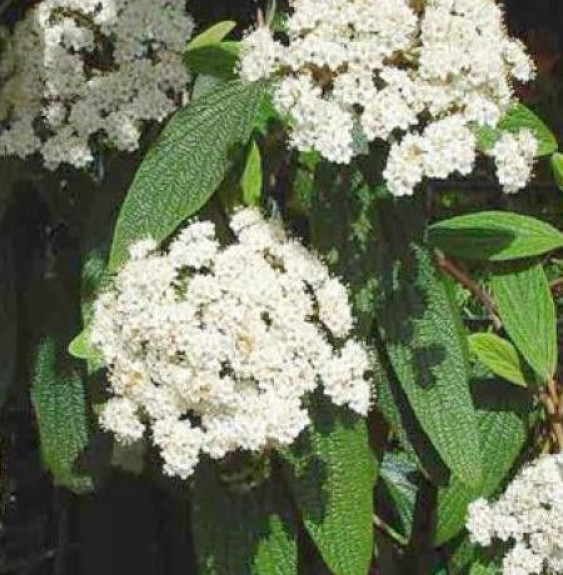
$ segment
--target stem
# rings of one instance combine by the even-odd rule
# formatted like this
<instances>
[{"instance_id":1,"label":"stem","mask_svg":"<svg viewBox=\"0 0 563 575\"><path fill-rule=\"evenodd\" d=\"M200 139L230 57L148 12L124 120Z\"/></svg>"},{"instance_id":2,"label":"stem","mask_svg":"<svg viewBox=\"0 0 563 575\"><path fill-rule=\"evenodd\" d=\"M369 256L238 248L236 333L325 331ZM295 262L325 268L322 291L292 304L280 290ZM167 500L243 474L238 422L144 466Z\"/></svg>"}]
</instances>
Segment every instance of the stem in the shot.
<instances>
[{"instance_id":1,"label":"stem","mask_svg":"<svg viewBox=\"0 0 563 575\"><path fill-rule=\"evenodd\" d=\"M439 253L438 260L438 264L442 270L448 274L461 285L470 291L483 305L487 311L496 331L502 330L502 323L497 313L495 303L491 297L473 280L454 263L443 254Z\"/></svg>"},{"instance_id":2,"label":"stem","mask_svg":"<svg viewBox=\"0 0 563 575\"><path fill-rule=\"evenodd\" d=\"M559 452L563 452L563 390L558 382L553 378L547 379L546 389L539 395L546 412L549 426L554 438L552 447L552 451Z\"/></svg>"},{"instance_id":3,"label":"stem","mask_svg":"<svg viewBox=\"0 0 563 575\"><path fill-rule=\"evenodd\" d=\"M400 545L405 547L408 546L408 539L394 529L378 516L375 513L373 516L373 522L375 527L384 533Z\"/></svg>"}]
</instances>

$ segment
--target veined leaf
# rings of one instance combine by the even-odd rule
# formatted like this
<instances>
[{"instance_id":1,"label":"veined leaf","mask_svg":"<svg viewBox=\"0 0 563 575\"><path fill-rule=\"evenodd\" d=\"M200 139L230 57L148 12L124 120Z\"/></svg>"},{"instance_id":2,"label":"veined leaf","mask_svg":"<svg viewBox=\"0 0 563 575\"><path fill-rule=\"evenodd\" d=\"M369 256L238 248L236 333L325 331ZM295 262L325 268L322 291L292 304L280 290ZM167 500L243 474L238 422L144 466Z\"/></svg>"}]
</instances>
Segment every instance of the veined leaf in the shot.
<instances>
[{"instance_id":1,"label":"veined leaf","mask_svg":"<svg viewBox=\"0 0 563 575\"><path fill-rule=\"evenodd\" d=\"M555 181L558 185L559 189L563 191L563 154L559 153L554 153L551 159L551 163Z\"/></svg>"},{"instance_id":2,"label":"veined leaf","mask_svg":"<svg viewBox=\"0 0 563 575\"><path fill-rule=\"evenodd\" d=\"M222 84L175 114L156 143L149 151L139 169L121 210L116 227L110 260L110 271L114 271L127 259L129 246L137 240L149 236L160 242L165 239L187 218L199 210L214 193L232 165L231 155L237 145L245 145L249 138L255 117L263 97L264 87L261 83L247 84L238 81Z\"/></svg>"},{"instance_id":3,"label":"veined leaf","mask_svg":"<svg viewBox=\"0 0 563 575\"><path fill-rule=\"evenodd\" d=\"M528 414L531 406L529 396L525 391L502 382L486 380L474 383L474 397L477 404L483 466L483 484L476 488L469 487L454 477L449 486L439 491L435 539L436 545L442 545L460 533L465 525L468 505L477 498L491 496L497 489L509 473L523 449L528 437Z\"/></svg>"},{"instance_id":4,"label":"veined leaf","mask_svg":"<svg viewBox=\"0 0 563 575\"><path fill-rule=\"evenodd\" d=\"M236 26L236 22L232 21L221 21L209 27L190 41L187 48L187 51L218 43L225 39Z\"/></svg>"},{"instance_id":5,"label":"veined leaf","mask_svg":"<svg viewBox=\"0 0 563 575\"><path fill-rule=\"evenodd\" d=\"M527 380L522 361L517 351L510 342L492 333L476 333L469 336L469 345L471 350L484 365L490 369L492 373L510 382L523 387L527 387Z\"/></svg>"},{"instance_id":6,"label":"veined leaf","mask_svg":"<svg viewBox=\"0 0 563 575\"><path fill-rule=\"evenodd\" d=\"M40 436L42 457L45 465L52 474L56 484L65 486L77 492L83 492L91 490L93 486L90 478L75 471L76 460L88 445L88 427L87 412L83 382L79 372L64 356L64 350L58 349L57 343L51 339L46 339L40 344L35 361L31 397L38 423Z\"/></svg>"},{"instance_id":7,"label":"veined leaf","mask_svg":"<svg viewBox=\"0 0 563 575\"><path fill-rule=\"evenodd\" d=\"M436 247L448 254L464 259L487 261L502 261L532 257L563 247L563 234L552 226L534 218L506 212L489 211L466 215L439 222L431 226L429 232L429 241Z\"/></svg>"},{"instance_id":8,"label":"veined leaf","mask_svg":"<svg viewBox=\"0 0 563 575\"><path fill-rule=\"evenodd\" d=\"M262 194L263 180L261 155L257 142L253 140L249 148L245 167L241 181L241 185L244 203L249 206L255 206L259 205Z\"/></svg>"},{"instance_id":9,"label":"veined leaf","mask_svg":"<svg viewBox=\"0 0 563 575\"><path fill-rule=\"evenodd\" d=\"M437 269L431 250L424 245L423 235L425 222L418 202L406 200L391 203L380 200L380 206L378 235L375 240L374 255L379 267L379 295L376 307L379 331L387 350L390 362L421 426L448 467L464 483L475 486L481 482L481 458L476 414L469 389L468 358L467 344L458 311L448 286Z\"/></svg>"},{"instance_id":10,"label":"veined leaf","mask_svg":"<svg viewBox=\"0 0 563 575\"><path fill-rule=\"evenodd\" d=\"M533 112L523 104L519 103L514 103L503 118L498 125L498 129L509 132L516 133L523 129L527 129L531 131L539 142L538 156L548 156L557 151L557 141L554 135L544 122Z\"/></svg>"},{"instance_id":11,"label":"veined leaf","mask_svg":"<svg viewBox=\"0 0 563 575\"><path fill-rule=\"evenodd\" d=\"M365 421L345 409L335 407L321 400L313 413L313 425L301 434L292 447L284 452L289 472L289 484L306 527L330 571L338 575L366 575L373 556L373 491L376 475L376 464L369 445Z\"/></svg>"},{"instance_id":12,"label":"veined leaf","mask_svg":"<svg viewBox=\"0 0 563 575\"><path fill-rule=\"evenodd\" d=\"M192 527L200 575L297 575L297 530L290 506L279 490L279 485L273 480L266 480L261 485L251 488L246 492L233 492L220 478L216 468L203 463L196 472L192 501Z\"/></svg>"},{"instance_id":13,"label":"veined leaf","mask_svg":"<svg viewBox=\"0 0 563 575\"><path fill-rule=\"evenodd\" d=\"M503 266L496 271L491 281L494 296L502 322L507 333L528 363L543 380L553 377L557 364L558 355L555 305L552 297L547 278L541 263L525 262L516 265Z\"/></svg>"}]
</instances>

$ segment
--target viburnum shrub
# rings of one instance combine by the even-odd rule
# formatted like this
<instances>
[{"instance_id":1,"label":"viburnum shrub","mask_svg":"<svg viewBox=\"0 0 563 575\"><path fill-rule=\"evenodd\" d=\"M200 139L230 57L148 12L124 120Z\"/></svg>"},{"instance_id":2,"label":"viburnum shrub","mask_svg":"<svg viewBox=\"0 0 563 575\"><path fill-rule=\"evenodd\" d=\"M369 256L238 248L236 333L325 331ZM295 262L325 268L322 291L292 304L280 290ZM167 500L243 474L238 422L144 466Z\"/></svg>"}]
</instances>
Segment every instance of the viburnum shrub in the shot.
<instances>
[{"instance_id":1,"label":"viburnum shrub","mask_svg":"<svg viewBox=\"0 0 563 575\"><path fill-rule=\"evenodd\" d=\"M37 197L67 226L76 242L59 240L56 224L45 235L30 289L37 299L21 317L36 316L29 350L15 352L18 318L10 315L0 341L29 375L43 461L56 484L84 494L105 485L110 465L140 474L190 505L189 530L201 575L396 575L563 575L563 387L558 376L558 313L563 232L526 212L537 174L555 176L547 187L563 186L563 160L551 130L518 96L536 77L536 67L524 44L509 33L504 6L492 0L292 0L286 12L273 6L231 41L236 22L220 22L192 37L199 6L166 0L39 0L0 39L0 153L14 188L39 152L32 178L46 182ZM1 298L21 306L7 281L16 271L0 234ZM7 362L5 380L15 380L19 368ZM167 122L156 138L154 124ZM101 443L112 447L100 458Z\"/></svg>"}]
</instances>

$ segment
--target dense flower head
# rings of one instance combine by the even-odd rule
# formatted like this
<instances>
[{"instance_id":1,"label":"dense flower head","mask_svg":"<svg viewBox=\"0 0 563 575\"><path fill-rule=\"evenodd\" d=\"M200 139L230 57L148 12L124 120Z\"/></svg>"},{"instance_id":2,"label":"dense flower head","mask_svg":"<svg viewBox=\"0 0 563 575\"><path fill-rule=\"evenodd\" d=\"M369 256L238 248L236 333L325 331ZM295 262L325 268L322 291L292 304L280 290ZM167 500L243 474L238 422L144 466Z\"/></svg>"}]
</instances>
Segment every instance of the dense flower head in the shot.
<instances>
[{"instance_id":1,"label":"dense flower head","mask_svg":"<svg viewBox=\"0 0 563 575\"><path fill-rule=\"evenodd\" d=\"M494 0L354 0L345 2L338 0L293 0L286 24L286 41L277 40L266 26L260 26L243 41L240 75L248 81L275 77L274 104L291 125L290 144L302 151L316 151L331 162L348 164L360 149L356 142L387 142L392 146L385 176L390 192L397 196L410 195L424 177L444 179L455 173L466 175L473 170L477 154L477 142L472 129L475 125L495 128L514 100L513 83L530 81L536 71L521 42L509 37L504 25L502 10ZM535 152L526 135L511 145L501 145L491 154L498 164L499 181L509 193L525 186L531 175L530 151ZM511 171L506 165L513 159L519 166Z\"/></svg>"},{"instance_id":2,"label":"dense flower head","mask_svg":"<svg viewBox=\"0 0 563 575\"><path fill-rule=\"evenodd\" d=\"M188 225L165 251L158 251L150 239L138 243L131 249L131 259L117 275L113 287L98 298L91 330L91 341L101 351L109 369L111 397L101 412L101 425L123 443L131 443L150 433L164 460L164 473L187 479L203 454L218 460L237 449L253 452L291 443L310 422L307 406L312 393L319 389L337 406L345 406L365 416L370 406L369 357L366 348L351 336L354 325L346 287L330 273L318 256L287 235L279 222L264 219L257 210L245 209L234 214L230 225L237 240L224 247L219 243L213 223L198 220Z\"/></svg>"},{"instance_id":3,"label":"dense flower head","mask_svg":"<svg viewBox=\"0 0 563 575\"><path fill-rule=\"evenodd\" d=\"M138 147L143 123L147 121L162 121L176 109L185 96L189 77L182 63L182 52L194 29L193 19L186 13L182 2L170 0L41 0L15 28L6 52L0 61L0 155L14 155L23 158L39 152L47 168L55 169L63 162L82 169L94 161L94 138L121 151L133 151Z\"/></svg>"},{"instance_id":4,"label":"dense flower head","mask_svg":"<svg viewBox=\"0 0 563 575\"><path fill-rule=\"evenodd\" d=\"M501 575L526 575L559 574L563 573L563 454L557 455L546 455L524 468L496 502L490 503L483 499L479 499L470 505L467 525L472 541L483 546L490 546L495 539L511 545L504 558Z\"/></svg>"}]
</instances>

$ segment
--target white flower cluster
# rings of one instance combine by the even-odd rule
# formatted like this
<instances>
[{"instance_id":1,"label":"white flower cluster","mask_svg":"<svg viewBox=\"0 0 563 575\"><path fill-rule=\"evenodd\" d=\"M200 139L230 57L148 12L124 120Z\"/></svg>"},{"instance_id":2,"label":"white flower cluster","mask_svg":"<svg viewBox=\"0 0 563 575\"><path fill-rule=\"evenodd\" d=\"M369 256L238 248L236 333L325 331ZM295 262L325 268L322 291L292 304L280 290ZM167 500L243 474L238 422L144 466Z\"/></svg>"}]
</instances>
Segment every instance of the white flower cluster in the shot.
<instances>
[{"instance_id":1,"label":"white flower cluster","mask_svg":"<svg viewBox=\"0 0 563 575\"><path fill-rule=\"evenodd\" d=\"M182 63L182 52L194 29L193 19L185 12L183 3L172 0L41 0L14 29L8 48L0 62L0 155L13 155L24 158L38 152L42 155L46 167L53 170L63 163L82 169L94 160L93 140L97 138L122 151L133 151L138 147L143 123L151 120L160 122L172 113L184 98L189 77Z\"/></svg>"},{"instance_id":2,"label":"white flower cluster","mask_svg":"<svg viewBox=\"0 0 563 575\"><path fill-rule=\"evenodd\" d=\"M504 558L502 570L502 575L541 575L545 573L552 575L563 573L563 454L544 456L525 468L511 484L497 502L489 503L481 498L470 505L467 525L472 541L483 546L490 546L494 538L513 545Z\"/></svg>"},{"instance_id":3,"label":"white flower cluster","mask_svg":"<svg viewBox=\"0 0 563 575\"><path fill-rule=\"evenodd\" d=\"M257 210L245 209L235 214L230 222L237 241L226 247L219 245L211 222L194 222L182 231L166 252L157 252L152 241L139 242L131 251L131 259L117 276L113 288L97 300L90 339L102 353L108 366L112 396L101 413L101 426L115 434L119 442L130 443L140 439L148 429L164 460L164 471L169 475L188 478L202 454L217 460L236 450L258 451L291 443L310 422L306 402L318 387L334 404L347 407L364 416L370 407L369 358L366 348L350 336L354 325L346 287L337 279L330 276L326 266L300 243L288 237L280 223L265 220Z\"/></svg>"},{"instance_id":4,"label":"white flower cluster","mask_svg":"<svg viewBox=\"0 0 563 575\"><path fill-rule=\"evenodd\" d=\"M292 0L292 12L287 21L287 43L276 40L268 28L261 26L243 41L240 76L249 81L273 77L277 79L274 95L275 106L291 125L291 145L302 151L315 150L331 162L348 164L356 153L355 138L389 142L391 149L385 176L390 191L397 196L410 195L424 177L444 179L456 172L465 176L473 170L477 153L473 126L478 125L495 128L513 101L513 81L530 81L535 74L534 66L520 42L509 37L503 22L502 10L494 0L378 0L324 0ZM531 175L531 160L537 148L527 134L513 141L500 143L492 155L498 162L499 177L507 192L525 187Z\"/></svg>"}]
</instances>

